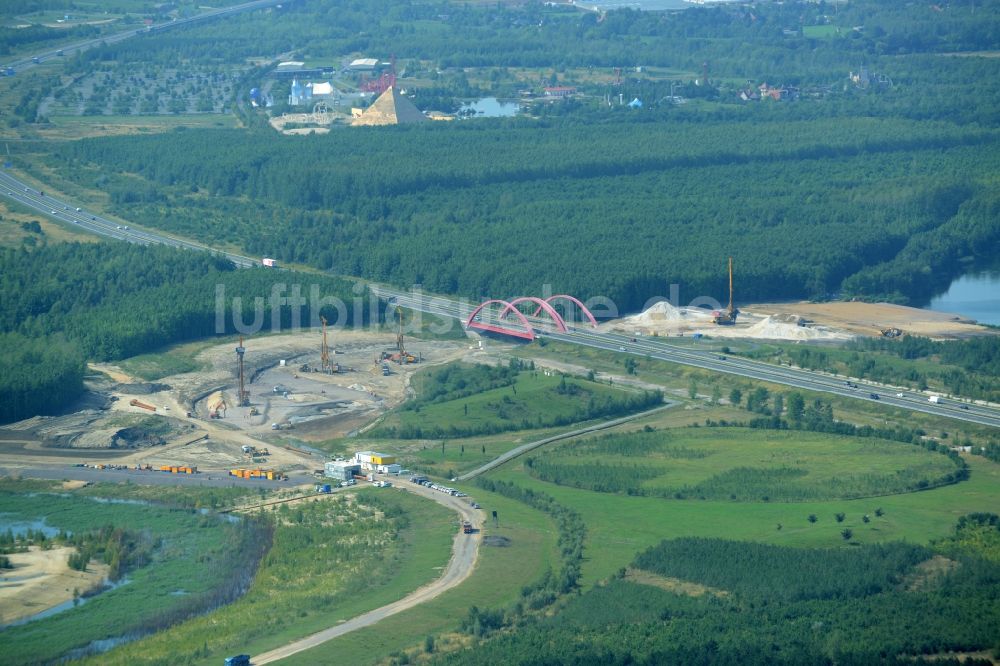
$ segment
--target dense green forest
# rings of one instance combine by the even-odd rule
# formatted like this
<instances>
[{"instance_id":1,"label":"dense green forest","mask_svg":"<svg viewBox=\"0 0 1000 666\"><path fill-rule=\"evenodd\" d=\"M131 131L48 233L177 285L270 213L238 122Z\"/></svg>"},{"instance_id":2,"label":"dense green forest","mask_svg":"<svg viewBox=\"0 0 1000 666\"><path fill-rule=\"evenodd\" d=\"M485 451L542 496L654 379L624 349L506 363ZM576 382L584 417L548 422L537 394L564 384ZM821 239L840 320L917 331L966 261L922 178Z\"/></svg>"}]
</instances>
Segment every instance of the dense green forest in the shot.
<instances>
[{"instance_id":1,"label":"dense green forest","mask_svg":"<svg viewBox=\"0 0 1000 666\"><path fill-rule=\"evenodd\" d=\"M246 71L246 58L264 53L291 53L311 63L338 63L356 53L386 58L394 52L413 98L516 93L521 88L556 82L577 85L584 94L576 100L533 107L530 118L335 131L325 136L284 137L268 128L263 109L239 111L247 128L91 139L59 145L25 144L61 177L107 193L114 212L128 219L214 242L240 240L245 250L332 271L477 298L537 293L545 286L582 297L606 296L621 310L634 310L678 283L683 301L725 294L724 258L736 258L738 299L824 298L834 294L908 302L924 302L976 259L993 257L1000 242L997 187L1000 62L968 55L1000 46L1000 14L996 0L951 1L943 11L864 0L847 4L798 2L702 7L676 12L611 11L603 15L533 2L520 5L353 1L347 2L289 2L282 7L102 46L68 60L70 72L115 71L132 62L175 68L190 60L233 63L243 89L264 81L267 67ZM801 91L790 101L745 103L737 94L766 81ZM655 77L628 73L613 91L611 68L635 65L672 71ZM604 95L618 91L648 101L642 109L603 105ZM847 77L864 65L879 84L863 85ZM665 103L676 84L690 104ZM27 91L26 109L39 102L37 91ZM709 78L694 85L706 64Z\"/></svg>"},{"instance_id":2,"label":"dense green forest","mask_svg":"<svg viewBox=\"0 0 1000 666\"><path fill-rule=\"evenodd\" d=\"M610 297L622 311L635 309L678 282L683 300L724 295L726 255L734 255L740 299L819 297L844 289L901 300L925 297L944 286L966 256L988 255L1000 240L999 201L982 174L1000 172L998 134L983 129L897 120L844 119L763 122L753 125L754 143L745 142L746 126L624 122L596 127L560 120L542 128L534 123L336 132L326 136L295 139L222 131L89 140L62 147L55 169L109 191L117 214L184 235L207 235L212 241L244 237L246 251L310 264L339 273L479 297L539 293L547 283L556 293Z\"/></svg>"},{"instance_id":3,"label":"dense green forest","mask_svg":"<svg viewBox=\"0 0 1000 666\"><path fill-rule=\"evenodd\" d=\"M680 539L665 541L638 556L632 566L663 577L663 587L633 582L624 570L614 579L570 600L557 616L523 623L516 634L499 634L470 648L438 659L443 664L595 663L608 664L883 664L948 663L941 653L995 649L1000 618L996 597L1000 584L1000 568L966 531L996 530L967 519L956 530L956 537L941 545L955 565L939 571L927 567L934 550L902 543L835 549L800 549L714 539ZM674 578L706 586L707 592L695 597L668 591Z\"/></svg>"},{"instance_id":4,"label":"dense green forest","mask_svg":"<svg viewBox=\"0 0 1000 666\"><path fill-rule=\"evenodd\" d=\"M102 243L52 245L32 250L0 250L0 288L6 296L0 305L0 331L6 352L0 368L0 390L8 397L0 408L0 422L57 411L81 393L85 359L116 360L175 342L251 330L289 329L295 324L293 308L278 302L273 310L271 302L273 286L286 287L277 297L289 296L293 284L299 284L305 303L298 313L298 326L311 326L316 304L333 325L353 325L358 314L367 320L369 314L353 307L356 296L351 283L333 278L289 272L276 273L265 269L237 270L228 260L206 254L156 246ZM310 289L314 284L321 299L339 299L348 306L341 310L325 301L311 301ZM261 298L261 312L254 311L254 298Z\"/></svg>"}]
</instances>

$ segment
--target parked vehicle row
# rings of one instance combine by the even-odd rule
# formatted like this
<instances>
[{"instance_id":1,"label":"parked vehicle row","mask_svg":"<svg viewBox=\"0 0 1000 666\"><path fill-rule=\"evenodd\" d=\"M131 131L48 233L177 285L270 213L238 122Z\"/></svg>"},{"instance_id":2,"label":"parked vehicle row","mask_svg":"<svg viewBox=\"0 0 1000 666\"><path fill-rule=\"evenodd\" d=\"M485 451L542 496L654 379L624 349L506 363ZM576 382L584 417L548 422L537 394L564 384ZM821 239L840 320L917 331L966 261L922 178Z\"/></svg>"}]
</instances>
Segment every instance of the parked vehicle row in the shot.
<instances>
[{"instance_id":1,"label":"parked vehicle row","mask_svg":"<svg viewBox=\"0 0 1000 666\"><path fill-rule=\"evenodd\" d=\"M413 483L446 493L452 496L459 497L466 497L469 496L465 493L452 488L433 483L425 477L421 476L412 476L409 480Z\"/></svg>"}]
</instances>

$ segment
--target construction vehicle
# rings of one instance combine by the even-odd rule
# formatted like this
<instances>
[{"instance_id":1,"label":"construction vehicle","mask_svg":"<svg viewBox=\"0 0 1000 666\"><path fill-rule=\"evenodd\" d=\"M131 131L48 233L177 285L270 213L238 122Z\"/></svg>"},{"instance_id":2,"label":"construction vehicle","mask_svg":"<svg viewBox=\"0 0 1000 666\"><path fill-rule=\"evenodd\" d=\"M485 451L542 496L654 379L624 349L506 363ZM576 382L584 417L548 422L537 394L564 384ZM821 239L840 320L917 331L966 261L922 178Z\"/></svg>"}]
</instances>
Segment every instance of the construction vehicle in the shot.
<instances>
[{"instance_id":1,"label":"construction vehicle","mask_svg":"<svg viewBox=\"0 0 1000 666\"><path fill-rule=\"evenodd\" d=\"M898 328L894 327L889 327L891 328L881 329L880 332L883 337L892 338L900 337L902 335L902 331Z\"/></svg>"},{"instance_id":2,"label":"construction vehicle","mask_svg":"<svg viewBox=\"0 0 1000 666\"><path fill-rule=\"evenodd\" d=\"M462 530L463 534L472 534L473 532L472 524L468 521L462 521Z\"/></svg>"},{"instance_id":3,"label":"construction vehicle","mask_svg":"<svg viewBox=\"0 0 1000 666\"><path fill-rule=\"evenodd\" d=\"M735 325L739 311L734 305L733 292L733 278L732 257L730 257L728 265L729 269L729 303L726 311L713 311L713 320L716 325Z\"/></svg>"},{"instance_id":4,"label":"construction vehicle","mask_svg":"<svg viewBox=\"0 0 1000 666\"><path fill-rule=\"evenodd\" d=\"M136 399L132 399L129 403L130 406L138 407L155 413L158 409L154 406L141 402Z\"/></svg>"},{"instance_id":5,"label":"construction vehicle","mask_svg":"<svg viewBox=\"0 0 1000 666\"><path fill-rule=\"evenodd\" d=\"M249 412L249 416L254 416L259 415L259 410L255 407L250 407Z\"/></svg>"}]
</instances>

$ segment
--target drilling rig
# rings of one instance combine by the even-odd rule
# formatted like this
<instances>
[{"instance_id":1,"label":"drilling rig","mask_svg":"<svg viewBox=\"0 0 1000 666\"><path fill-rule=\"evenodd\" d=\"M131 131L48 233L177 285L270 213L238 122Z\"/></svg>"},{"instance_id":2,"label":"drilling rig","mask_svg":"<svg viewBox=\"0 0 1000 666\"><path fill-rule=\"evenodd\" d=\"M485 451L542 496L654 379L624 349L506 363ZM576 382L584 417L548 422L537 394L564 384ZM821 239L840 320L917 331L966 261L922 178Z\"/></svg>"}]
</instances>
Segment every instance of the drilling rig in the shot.
<instances>
[{"instance_id":1,"label":"drilling rig","mask_svg":"<svg viewBox=\"0 0 1000 666\"><path fill-rule=\"evenodd\" d=\"M727 308L724 312L716 310L713 314L713 320L716 325L735 325L739 311L734 305L733 294L733 278L732 257L730 257L728 265L729 271L729 303Z\"/></svg>"},{"instance_id":2,"label":"drilling rig","mask_svg":"<svg viewBox=\"0 0 1000 666\"><path fill-rule=\"evenodd\" d=\"M235 347L238 360L239 389L238 398L238 405L242 407L249 406L250 402L249 397L249 393L245 387L244 358L245 350L243 337L241 335L239 346Z\"/></svg>"},{"instance_id":3,"label":"drilling rig","mask_svg":"<svg viewBox=\"0 0 1000 666\"><path fill-rule=\"evenodd\" d=\"M329 350L327 338L327 320L321 315L322 329L321 360L321 372L329 374L333 371L329 356Z\"/></svg>"}]
</instances>

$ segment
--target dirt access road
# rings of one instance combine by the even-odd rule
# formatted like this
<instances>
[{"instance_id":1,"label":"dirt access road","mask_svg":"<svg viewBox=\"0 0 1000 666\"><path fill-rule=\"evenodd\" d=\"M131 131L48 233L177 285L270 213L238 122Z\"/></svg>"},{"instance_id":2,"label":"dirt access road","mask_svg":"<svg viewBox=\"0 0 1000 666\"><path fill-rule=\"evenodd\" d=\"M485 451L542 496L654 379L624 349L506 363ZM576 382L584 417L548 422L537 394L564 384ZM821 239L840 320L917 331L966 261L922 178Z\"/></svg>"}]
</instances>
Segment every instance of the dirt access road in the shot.
<instances>
[{"instance_id":1,"label":"dirt access road","mask_svg":"<svg viewBox=\"0 0 1000 666\"><path fill-rule=\"evenodd\" d=\"M400 491L409 491L435 501L444 506L457 512L462 520L470 521L476 530L471 536L458 531L453 542L452 556L442 576L436 580L420 588L402 599L273 650L253 657L251 661L255 666L275 662L361 628L370 626L386 618L424 603L457 586L467 579L474 569L478 556L483 518L482 510L473 509L467 500L455 497L421 486L401 481L406 487L399 487Z\"/></svg>"}]
</instances>

